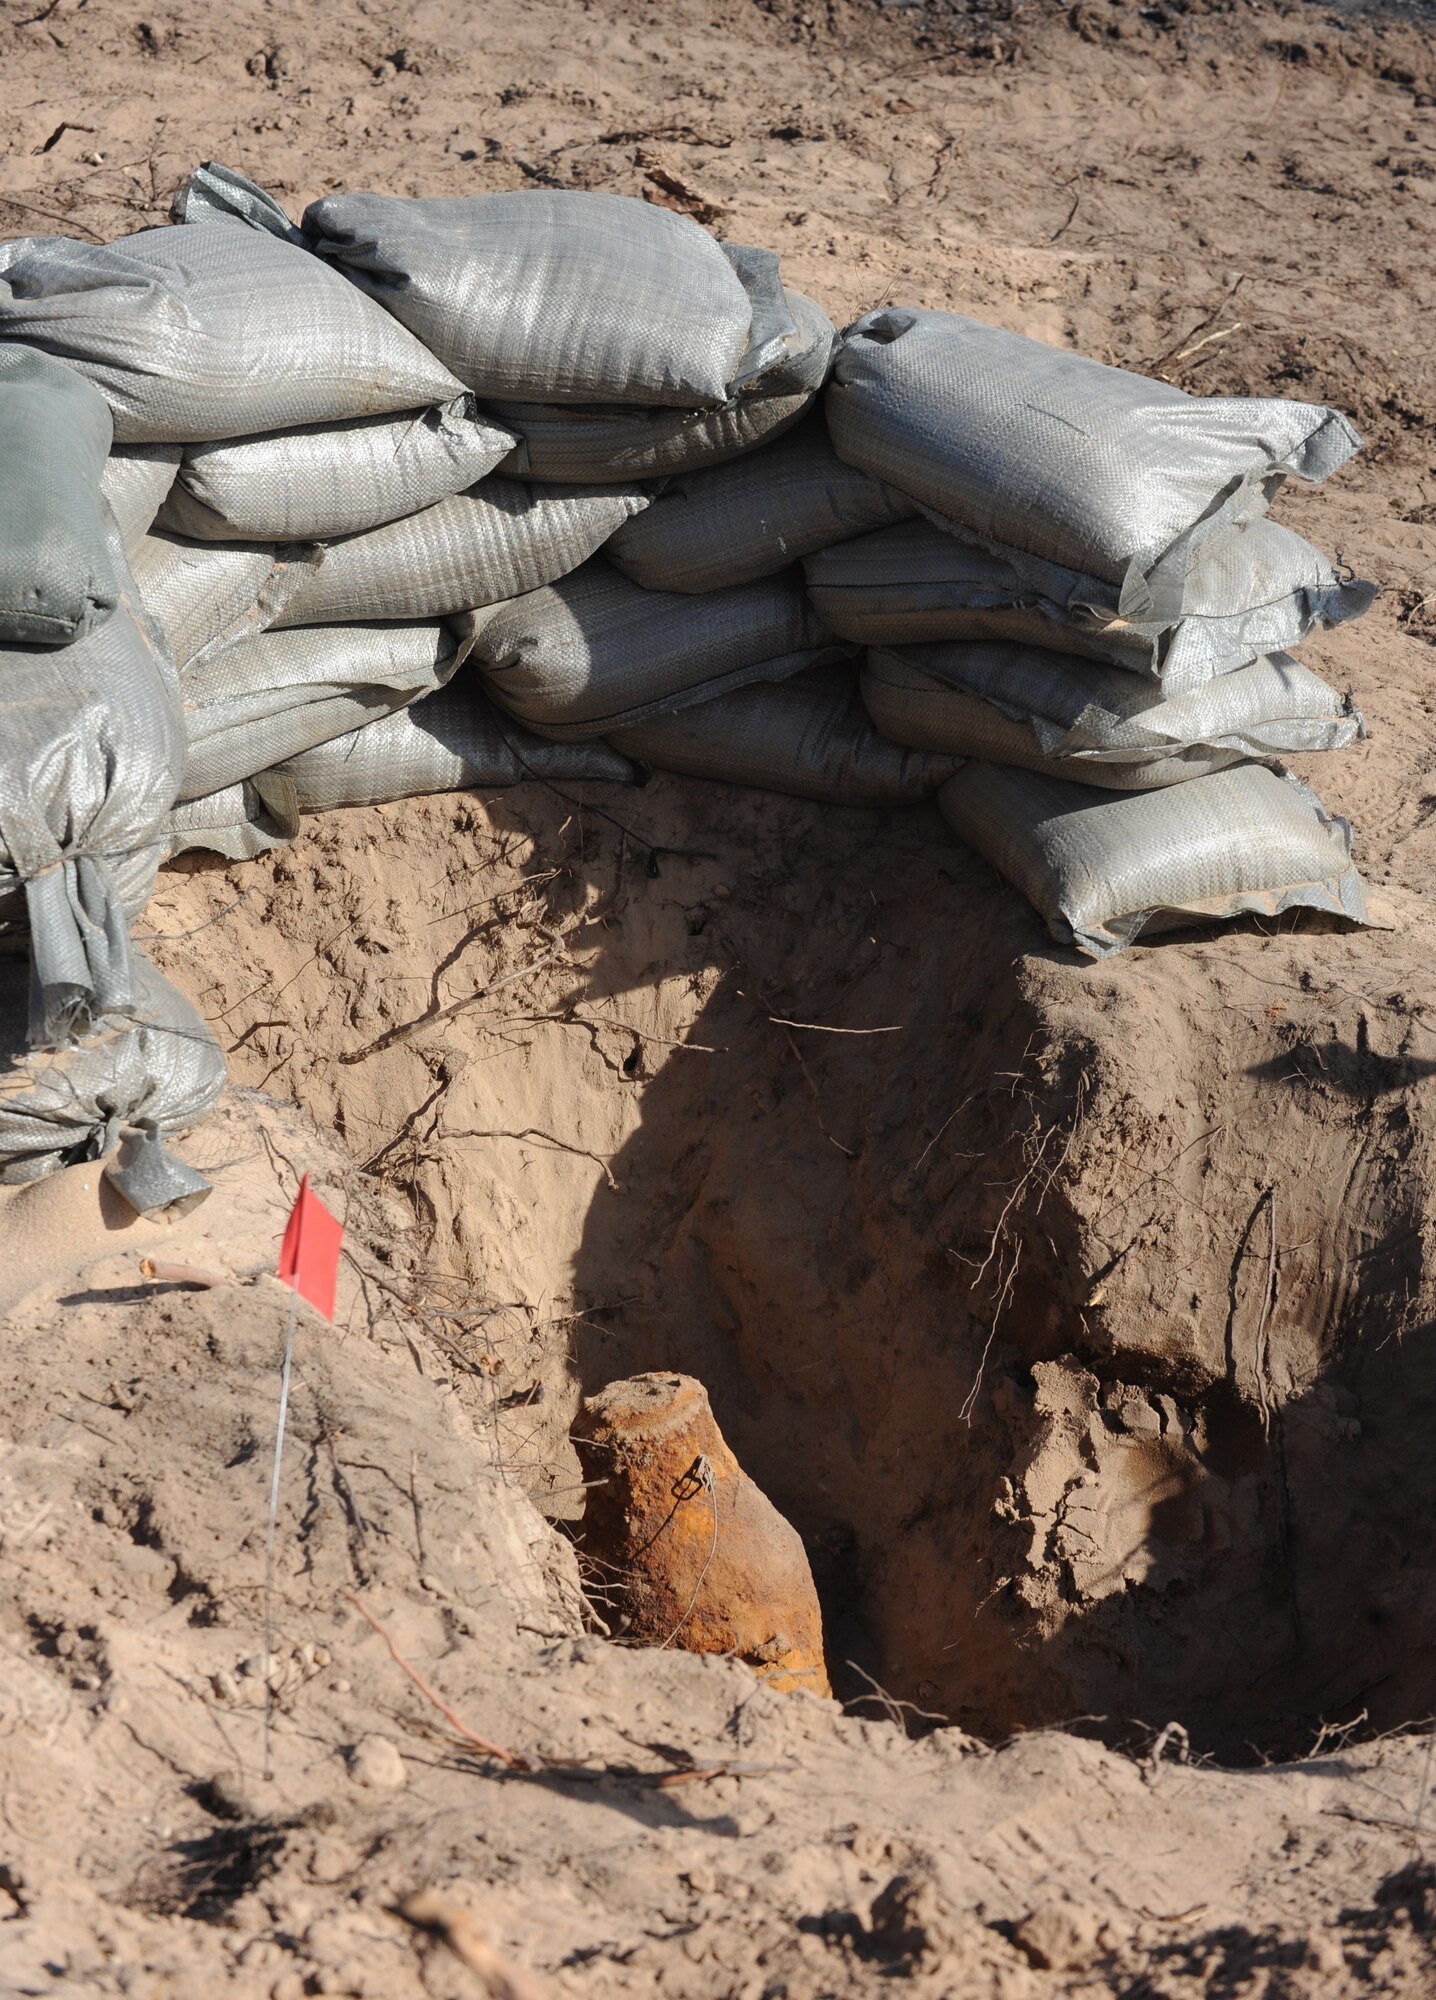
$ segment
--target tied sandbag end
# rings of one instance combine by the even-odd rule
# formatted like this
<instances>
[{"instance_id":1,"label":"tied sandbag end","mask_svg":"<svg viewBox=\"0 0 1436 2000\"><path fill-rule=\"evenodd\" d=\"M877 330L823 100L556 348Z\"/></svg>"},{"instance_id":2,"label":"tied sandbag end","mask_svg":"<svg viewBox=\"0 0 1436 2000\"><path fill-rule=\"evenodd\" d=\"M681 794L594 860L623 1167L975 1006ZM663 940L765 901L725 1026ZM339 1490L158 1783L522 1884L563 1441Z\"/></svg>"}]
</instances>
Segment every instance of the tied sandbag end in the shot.
<instances>
[{"instance_id":1,"label":"tied sandbag end","mask_svg":"<svg viewBox=\"0 0 1436 2000\"><path fill-rule=\"evenodd\" d=\"M216 162L204 162L179 189L171 204L171 220L177 224L236 222L264 231L298 247L308 247L303 234L271 195L241 174Z\"/></svg>"},{"instance_id":2,"label":"tied sandbag end","mask_svg":"<svg viewBox=\"0 0 1436 2000\"><path fill-rule=\"evenodd\" d=\"M136 1002L134 971L127 922L109 862L89 855L68 855L24 883L31 943L31 995L28 1036L32 1048L62 1050L95 1030L103 1017L132 1015Z\"/></svg>"},{"instance_id":3,"label":"tied sandbag end","mask_svg":"<svg viewBox=\"0 0 1436 2000\"><path fill-rule=\"evenodd\" d=\"M105 1166L102 1177L143 1217L164 1213L176 1217L188 1214L209 1197L213 1185L169 1151L161 1134L152 1123L120 1131L118 1155Z\"/></svg>"}]
</instances>

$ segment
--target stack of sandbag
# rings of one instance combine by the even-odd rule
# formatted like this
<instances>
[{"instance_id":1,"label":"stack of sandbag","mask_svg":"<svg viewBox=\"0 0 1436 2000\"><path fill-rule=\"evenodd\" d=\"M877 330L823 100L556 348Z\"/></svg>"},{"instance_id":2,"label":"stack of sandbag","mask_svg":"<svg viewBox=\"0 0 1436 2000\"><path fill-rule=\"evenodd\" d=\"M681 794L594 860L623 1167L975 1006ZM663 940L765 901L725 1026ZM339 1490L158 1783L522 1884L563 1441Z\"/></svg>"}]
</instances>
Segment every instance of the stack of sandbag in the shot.
<instances>
[{"instance_id":1,"label":"stack of sandbag","mask_svg":"<svg viewBox=\"0 0 1436 2000\"><path fill-rule=\"evenodd\" d=\"M101 246L41 237L0 245L0 1012L11 1068L0 1094L0 1180L122 1145L126 1194L140 1204L189 1196L162 1145L219 1087L209 1034L133 950L129 935L164 856L195 846L241 860L296 836L302 814L466 787L630 781L648 767L871 809L937 797L948 823L1030 895L1060 939L1101 954L1162 923L1303 905L1361 915L1348 829L1283 772L1284 755L1343 748L1365 733L1359 711L1290 654L1308 632L1362 612L1372 595L1267 513L1284 478L1323 479L1358 443L1341 416L1300 402L1200 398L953 315L885 308L838 335L818 305L786 287L773 254L718 242L684 216L619 197L540 190L437 201L333 193L294 222L260 187L214 164L188 181L170 224Z\"/></svg>"},{"instance_id":2,"label":"stack of sandbag","mask_svg":"<svg viewBox=\"0 0 1436 2000\"><path fill-rule=\"evenodd\" d=\"M134 583L118 524L103 495L113 421L104 398L79 374L35 348L0 342L0 1180L17 1180L121 1146L111 1176L137 1208L159 1208L203 1194L205 1184L166 1153L163 1136L207 1110L223 1079L223 1058L203 1023L136 950L129 938L167 848L167 820L184 766L178 683L172 662Z\"/></svg>"},{"instance_id":3,"label":"stack of sandbag","mask_svg":"<svg viewBox=\"0 0 1436 2000\"><path fill-rule=\"evenodd\" d=\"M700 468L671 478L651 506L620 526L596 560L550 591L495 611L481 627L475 646L493 699L541 732L569 741L602 731L613 745L647 766L851 806L904 806L934 792L957 766L952 756L885 738L858 699L857 645L834 630L804 587L801 558L914 516L916 504L882 481L842 463L832 449L819 408L777 441L712 469Z\"/></svg>"},{"instance_id":4,"label":"stack of sandbag","mask_svg":"<svg viewBox=\"0 0 1436 2000\"><path fill-rule=\"evenodd\" d=\"M310 207L298 229L258 187L214 166L194 176L176 207L182 223L304 252L318 277L430 355L457 397L426 412L189 445L138 564L161 618L168 612L184 676L190 752L174 839L242 855L287 836L297 812L536 776L546 781L632 779L632 765L591 730L532 732L523 702L495 704L470 672L448 685L495 615L556 589L647 504L664 474L745 451L799 419L823 387L836 335L824 314L782 286L776 257L720 245L686 218L616 198L548 194L431 202L337 195ZM800 586L792 585L788 623L811 624ZM381 739L362 730L388 717Z\"/></svg>"},{"instance_id":5,"label":"stack of sandbag","mask_svg":"<svg viewBox=\"0 0 1436 2000\"><path fill-rule=\"evenodd\" d=\"M1288 653L1310 631L1360 614L1375 595L1266 513L1284 479L1321 480L1344 463L1360 444L1344 418L1322 407L1276 400L1204 398L955 315L887 308L848 328L824 405L831 443L845 465L906 495L914 515L807 555L810 601L831 630L866 648L860 690L882 734L915 749L970 760L943 785L939 803L951 826L1027 892L1060 940L1100 956L1147 929L1193 919L1312 906L1352 916L1363 910L1348 830L1278 766L1282 755L1342 749L1366 734L1360 712Z\"/></svg>"}]
</instances>

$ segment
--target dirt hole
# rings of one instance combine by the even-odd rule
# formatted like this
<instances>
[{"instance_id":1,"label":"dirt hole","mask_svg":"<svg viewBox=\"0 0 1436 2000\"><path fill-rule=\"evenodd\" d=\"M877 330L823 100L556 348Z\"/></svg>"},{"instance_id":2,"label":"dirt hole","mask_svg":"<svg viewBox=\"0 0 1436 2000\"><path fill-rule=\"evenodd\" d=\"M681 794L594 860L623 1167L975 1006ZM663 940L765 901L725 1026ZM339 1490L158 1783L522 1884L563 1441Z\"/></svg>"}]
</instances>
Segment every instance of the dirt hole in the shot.
<instances>
[{"instance_id":1,"label":"dirt hole","mask_svg":"<svg viewBox=\"0 0 1436 2000\"><path fill-rule=\"evenodd\" d=\"M1435 1596L1407 1565L1432 1528L1436 1385L1422 1313L1425 1136L1412 1108L1430 1069L1410 1054L1410 1001L1362 1002L1362 944L1319 922L1192 933L1093 967L1047 947L1027 910L925 812L867 815L663 778L602 805L530 787L486 801L457 797L313 820L299 846L235 875L199 866L170 876L153 913L157 956L221 1028L235 1083L294 1097L345 1144L393 1220L395 1286L413 1287L505 1464L555 1519L575 1519L583 1498L568 1431L580 1393L658 1367L697 1375L738 1458L803 1535L826 1607L830 1663L846 1696L870 1687L985 1737L1081 1717L1106 1736L1140 1744L1180 1720L1196 1751L1236 1759L1306 1752L1323 1729L1382 1729L1426 1712Z\"/></svg>"}]
</instances>

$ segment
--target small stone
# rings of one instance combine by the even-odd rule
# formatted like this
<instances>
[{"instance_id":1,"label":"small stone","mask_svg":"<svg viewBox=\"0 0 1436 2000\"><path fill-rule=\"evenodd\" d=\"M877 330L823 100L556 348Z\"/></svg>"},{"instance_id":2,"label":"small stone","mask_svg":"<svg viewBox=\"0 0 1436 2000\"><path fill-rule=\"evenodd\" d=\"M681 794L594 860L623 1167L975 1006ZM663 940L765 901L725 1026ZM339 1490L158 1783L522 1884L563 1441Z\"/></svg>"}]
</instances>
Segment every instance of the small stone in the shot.
<instances>
[{"instance_id":1,"label":"small stone","mask_svg":"<svg viewBox=\"0 0 1436 2000\"><path fill-rule=\"evenodd\" d=\"M403 1761L396 1746L387 1738L372 1734L363 1738L348 1751L347 1758L349 1777L358 1785L366 1789L387 1790L402 1788L407 1780Z\"/></svg>"},{"instance_id":2,"label":"small stone","mask_svg":"<svg viewBox=\"0 0 1436 2000\"><path fill-rule=\"evenodd\" d=\"M331 1664L332 1656L329 1649L321 1644L313 1647L313 1657L315 1665L320 1668L326 1668Z\"/></svg>"},{"instance_id":3,"label":"small stone","mask_svg":"<svg viewBox=\"0 0 1436 2000\"><path fill-rule=\"evenodd\" d=\"M718 883L714 888L712 892L716 899L725 900L731 897L731 891L728 885L723 883Z\"/></svg>"},{"instance_id":4,"label":"small stone","mask_svg":"<svg viewBox=\"0 0 1436 2000\"><path fill-rule=\"evenodd\" d=\"M345 1679L340 1678L335 1680L332 1685L332 1691L339 1695L346 1695L351 1692L351 1684Z\"/></svg>"},{"instance_id":5,"label":"small stone","mask_svg":"<svg viewBox=\"0 0 1436 2000\"><path fill-rule=\"evenodd\" d=\"M217 1698L231 1703L239 1698L239 1689L235 1676L228 1669L220 1668L210 1676L210 1684Z\"/></svg>"}]
</instances>

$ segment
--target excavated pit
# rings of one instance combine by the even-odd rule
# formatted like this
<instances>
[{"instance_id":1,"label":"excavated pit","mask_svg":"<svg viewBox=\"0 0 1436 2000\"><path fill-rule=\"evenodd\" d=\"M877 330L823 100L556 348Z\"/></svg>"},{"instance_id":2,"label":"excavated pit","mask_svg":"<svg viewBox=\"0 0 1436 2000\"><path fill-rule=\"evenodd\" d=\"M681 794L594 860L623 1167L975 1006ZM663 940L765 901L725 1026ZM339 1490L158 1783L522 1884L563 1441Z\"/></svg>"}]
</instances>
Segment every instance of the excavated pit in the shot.
<instances>
[{"instance_id":1,"label":"excavated pit","mask_svg":"<svg viewBox=\"0 0 1436 2000\"><path fill-rule=\"evenodd\" d=\"M1408 975L1422 940L1305 924L1192 934L1093 967L1045 946L1031 914L926 811L879 816L659 778L643 790L563 797L538 787L318 818L295 848L236 872L202 866L167 877L151 918L156 954L222 1031L235 1084L291 1096L343 1139L393 1215L395 1280L445 1334L460 1389L485 1414L505 1462L556 1519L580 1512L580 1473L567 1433L580 1393L658 1367L698 1376L741 1463L801 1531L822 1593L834 1685L852 1694L869 1674L892 1695L988 1737L1084 1716L1122 1740L1180 1720L1197 1748L1235 1759L1306 1749L1324 1724L1385 1728L1427 1712L1436 1596L1429 1565L1436 1383L1425 1241L1432 1062Z\"/></svg>"}]
</instances>

